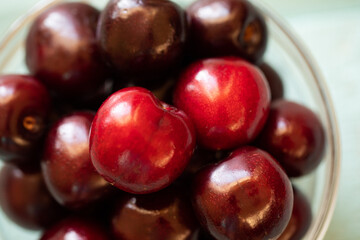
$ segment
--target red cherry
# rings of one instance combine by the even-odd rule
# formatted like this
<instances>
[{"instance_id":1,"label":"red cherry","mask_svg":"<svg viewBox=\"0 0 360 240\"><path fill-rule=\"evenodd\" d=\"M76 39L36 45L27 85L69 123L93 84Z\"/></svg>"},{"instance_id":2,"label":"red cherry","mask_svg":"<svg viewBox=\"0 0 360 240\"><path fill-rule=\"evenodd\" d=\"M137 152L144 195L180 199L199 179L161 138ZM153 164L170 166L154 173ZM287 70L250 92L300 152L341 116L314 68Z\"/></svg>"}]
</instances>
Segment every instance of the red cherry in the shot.
<instances>
[{"instance_id":1,"label":"red cherry","mask_svg":"<svg viewBox=\"0 0 360 240\"><path fill-rule=\"evenodd\" d=\"M306 174L312 171L320 164L324 150L324 143L325 139L324 135L324 131L321 123L317 116L308 108L299 104L285 100L278 100L272 103L268 120L264 128L257 141L259 146L268 152L277 159L290 177L298 177Z\"/></svg>"},{"instance_id":2,"label":"red cherry","mask_svg":"<svg viewBox=\"0 0 360 240\"><path fill-rule=\"evenodd\" d=\"M270 98L269 88L263 75L259 69L253 65L239 58L219 58L215 59L209 59L196 62L186 69L182 75L175 89L174 98L174 103L178 108L182 110L192 119L197 131L197 136L200 144L207 148L214 149L230 149L248 143L254 139L260 131L265 123L269 108Z\"/></svg>"},{"instance_id":3,"label":"red cherry","mask_svg":"<svg viewBox=\"0 0 360 240\"><path fill-rule=\"evenodd\" d=\"M0 77L0 159L7 161L17 161L32 160L36 158L28 157L35 154L39 151L42 138L46 128L49 114L50 114L50 97L45 87L36 79L32 77L23 75L4 75Z\"/></svg>"},{"instance_id":4,"label":"red cherry","mask_svg":"<svg viewBox=\"0 0 360 240\"><path fill-rule=\"evenodd\" d=\"M102 50L107 60L121 73L128 76L141 76L145 83L157 76L163 74L180 62L186 39L186 25L185 12L176 4L167 0L110 0L103 11L100 18L97 31L97 39Z\"/></svg>"},{"instance_id":5,"label":"red cherry","mask_svg":"<svg viewBox=\"0 0 360 240\"><path fill-rule=\"evenodd\" d=\"M250 1L242 0L197 0L187 8L187 12L188 16L191 53L199 55L201 57L210 57L232 55L240 56L250 61L257 62L261 59L265 51L267 42L267 31L265 22L262 16L252 4Z\"/></svg>"},{"instance_id":6,"label":"red cherry","mask_svg":"<svg viewBox=\"0 0 360 240\"><path fill-rule=\"evenodd\" d=\"M167 186L180 175L188 163L195 146L195 135L192 124L186 115L182 111L161 102L148 90L139 87L123 88L109 97L99 109L92 124L90 136L90 153L93 164L98 172L107 180L122 190L134 193L148 193L157 191Z\"/></svg>"},{"instance_id":7,"label":"red cherry","mask_svg":"<svg viewBox=\"0 0 360 240\"><path fill-rule=\"evenodd\" d=\"M111 239L105 229L101 228L97 223L84 219L71 217L73 218L68 218L56 224L46 231L40 239L41 240L99 240L109 240Z\"/></svg>"},{"instance_id":8,"label":"red cherry","mask_svg":"<svg viewBox=\"0 0 360 240\"><path fill-rule=\"evenodd\" d=\"M312 217L311 208L310 204L306 198L299 190L294 187L294 203L291 218L285 230L282 234L277 240L298 240L302 239L305 235L311 224Z\"/></svg>"},{"instance_id":9,"label":"red cherry","mask_svg":"<svg viewBox=\"0 0 360 240\"><path fill-rule=\"evenodd\" d=\"M190 203L184 194L184 190L172 187L156 193L144 195L128 195L118 203L112 218L112 227L116 239L127 240L180 240L195 239L199 228L198 224L196 220Z\"/></svg>"},{"instance_id":10,"label":"red cherry","mask_svg":"<svg viewBox=\"0 0 360 240\"><path fill-rule=\"evenodd\" d=\"M8 165L3 166L0 172L0 205L4 213L13 221L24 228L37 229L48 226L61 217L63 211L53 198L52 198L45 185L40 171L32 169L19 168L18 166L8 164Z\"/></svg>"},{"instance_id":11,"label":"red cherry","mask_svg":"<svg viewBox=\"0 0 360 240\"><path fill-rule=\"evenodd\" d=\"M276 239L283 231L289 222L293 205L293 193L290 181L278 163L267 153L259 149L252 147L243 147L236 150L226 159L219 163L205 168L196 174L193 184L193 205L200 221L207 230L217 239Z\"/></svg>"},{"instance_id":12,"label":"red cherry","mask_svg":"<svg viewBox=\"0 0 360 240\"><path fill-rule=\"evenodd\" d=\"M105 196L111 189L111 185L98 174L92 164L89 152L89 136L90 128L94 115L93 113L81 112L77 112L62 118L54 124L49 133L46 140L43 159L41 164L46 184L54 197L61 205L74 209L83 207Z\"/></svg>"},{"instance_id":13,"label":"red cherry","mask_svg":"<svg viewBox=\"0 0 360 240\"><path fill-rule=\"evenodd\" d=\"M58 96L80 100L87 98L91 95L95 95L98 88L106 79L107 71L101 60L101 56L95 39L97 22L100 14L98 10L85 3L62 3L48 9L39 15L33 23L28 34L26 42L26 62L30 72L36 76L52 91Z\"/></svg>"}]
</instances>

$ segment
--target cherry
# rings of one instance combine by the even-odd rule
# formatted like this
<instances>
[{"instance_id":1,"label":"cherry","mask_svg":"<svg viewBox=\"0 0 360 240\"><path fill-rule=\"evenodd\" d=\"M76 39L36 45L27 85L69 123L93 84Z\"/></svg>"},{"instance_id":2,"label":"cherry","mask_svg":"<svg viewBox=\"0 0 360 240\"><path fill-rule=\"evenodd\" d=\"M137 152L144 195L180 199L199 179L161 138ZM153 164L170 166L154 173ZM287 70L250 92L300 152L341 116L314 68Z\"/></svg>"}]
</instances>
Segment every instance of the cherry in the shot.
<instances>
[{"instance_id":1,"label":"cherry","mask_svg":"<svg viewBox=\"0 0 360 240\"><path fill-rule=\"evenodd\" d=\"M201 57L210 57L232 55L239 56L253 62L258 62L264 54L267 42L267 32L266 25L262 16L249 1L241 0L198 0L188 7L187 11L189 22L189 31L191 50Z\"/></svg>"},{"instance_id":2,"label":"cherry","mask_svg":"<svg viewBox=\"0 0 360 240\"><path fill-rule=\"evenodd\" d=\"M207 148L216 150L221 149L231 149L241 145L246 144L253 140L260 131L265 123L268 113L270 101L270 97L269 88L263 75L259 69L253 65L241 59L232 57L220 58L202 60L194 63L187 68L181 76L175 88L174 97L174 102L175 106L182 110L192 119L196 129L199 144Z\"/></svg>"},{"instance_id":3,"label":"cherry","mask_svg":"<svg viewBox=\"0 0 360 240\"><path fill-rule=\"evenodd\" d=\"M61 221L54 225L44 233L40 240L99 240L109 240L111 239L106 230L99 226L97 223L87 219L71 217Z\"/></svg>"},{"instance_id":4,"label":"cherry","mask_svg":"<svg viewBox=\"0 0 360 240\"><path fill-rule=\"evenodd\" d=\"M26 63L31 73L35 75L50 89L58 96L68 98L79 100L84 96L96 94L96 90L106 80L107 71L101 60L101 55L95 39L97 22L99 17L99 11L89 5L82 3L62 3L46 10L38 16L33 23L26 39Z\"/></svg>"},{"instance_id":5,"label":"cherry","mask_svg":"<svg viewBox=\"0 0 360 240\"><path fill-rule=\"evenodd\" d=\"M261 69L265 76L269 84L270 89L271 93L271 97L272 101L277 100L275 99L280 99L284 97L284 89L283 84L281 78L274 68L272 68L269 64L265 63L261 63L259 67Z\"/></svg>"},{"instance_id":6,"label":"cherry","mask_svg":"<svg viewBox=\"0 0 360 240\"><path fill-rule=\"evenodd\" d=\"M277 240L298 240L302 239L305 235L311 224L312 216L311 207L308 201L304 195L298 189L294 187L294 203L291 218L285 230L282 234Z\"/></svg>"},{"instance_id":7,"label":"cherry","mask_svg":"<svg viewBox=\"0 0 360 240\"><path fill-rule=\"evenodd\" d=\"M93 164L98 172L108 181L120 189L133 193L148 193L157 191L167 186L180 175L188 163L195 146L195 135L191 120L181 111L157 100L150 91L139 87L132 87L120 90L110 96L99 109L93 121L90 136L90 153Z\"/></svg>"},{"instance_id":8,"label":"cherry","mask_svg":"<svg viewBox=\"0 0 360 240\"><path fill-rule=\"evenodd\" d=\"M293 205L293 193L290 181L278 163L267 153L259 149L252 147L243 147L236 150L227 158L218 164L207 167L198 172L193 183L193 205L200 221L207 230L217 239L276 239L283 231L286 227L290 219Z\"/></svg>"},{"instance_id":9,"label":"cherry","mask_svg":"<svg viewBox=\"0 0 360 240\"><path fill-rule=\"evenodd\" d=\"M315 169L321 162L324 149L324 143L325 139L324 135L324 131L321 123L317 116L308 108L299 104L285 100L278 100L272 103L268 120L264 128L257 141L257 144L262 148L267 151L279 161L290 177L297 177L305 175Z\"/></svg>"},{"instance_id":10,"label":"cherry","mask_svg":"<svg viewBox=\"0 0 360 240\"><path fill-rule=\"evenodd\" d=\"M7 161L15 161L34 160L28 157L35 154L39 151L42 138L45 131L50 111L50 97L45 87L33 77L22 75L4 75L0 77L0 159Z\"/></svg>"},{"instance_id":11,"label":"cherry","mask_svg":"<svg viewBox=\"0 0 360 240\"><path fill-rule=\"evenodd\" d=\"M186 195L182 189L171 187L156 193L145 195L128 195L118 202L117 206L112 218L112 227L116 239L127 240L177 240L186 240L195 239L198 233L199 227L195 217L193 213L191 205Z\"/></svg>"},{"instance_id":12,"label":"cherry","mask_svg":"<svg viewBox=\"0 0 360 240\"><path fill-rule=\"evenodd\" d=\"M45 181L51 193L60 204L73 209L81 208L105 196L111 189L111 185L100 176L93 167L90 157L89 150L89 133L94 114L89 112L77 112L66 116L57 121L52 127L48 134L45 145L44 154L41 165Z\"/></svg>"},{"instance_id":13,"label":"cherry","mask_svg":"<svg viewBox=\"0 0 360 240\"><path fill-rule=\"evenodd\" d=\"M106 58L120 73L132 76L142 76L142 81L148 81L159 75L162 75L174 66L180 61L185 43L186 37L186 25L185 14L181 8L173 2L166 0L111 0L103 11L100 18L98 28L97 39Z\"/></svg>"},{"instance_id":14,"label":"cherry","mask_svg":"<svg viewBox=\"0 0 360 240\"><path fill-rule=\"evenodd\" d=\"M63 211L53 198L52 198L45 185L41 172L36 169L31 168L20 168L14 165L8 164L1 168L0 173L0 205L4 213L13 221L24 228L37 229L48 226L58 219L63 215Z\"/></svg>"}]
</instances>

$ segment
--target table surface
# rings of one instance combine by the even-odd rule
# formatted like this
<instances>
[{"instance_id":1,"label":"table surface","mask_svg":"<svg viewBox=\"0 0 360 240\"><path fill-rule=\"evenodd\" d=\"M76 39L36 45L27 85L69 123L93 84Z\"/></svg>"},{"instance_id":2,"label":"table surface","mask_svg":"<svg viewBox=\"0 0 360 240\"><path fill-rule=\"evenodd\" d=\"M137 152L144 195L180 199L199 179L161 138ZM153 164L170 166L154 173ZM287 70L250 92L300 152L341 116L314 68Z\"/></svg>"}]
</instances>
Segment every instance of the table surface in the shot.
<instances>
[{"instance_id":1,"label":"table surface","mask_svg":"<svg viewBox=\"0 0 360 240\"><path fill-rule=\"evenodd\" d=\"M264 0L290 23L290 25L312 53L324 75L333 100L339 124L342 147L342 157L341 176L338 199L334 215L325 239L330 240L345 240L360 239L360 174L360 160L355 156L360 156L360 150L358 146L360 138L360 110L359 106L360 96L360 0L346 0L340 1L330 0L304 1L296 0L289 1L279 0ZM0 5L0 37L14 20L28 10L37 0L13 0L9 1L1 0Z\"/></svg>"}]
</instances>

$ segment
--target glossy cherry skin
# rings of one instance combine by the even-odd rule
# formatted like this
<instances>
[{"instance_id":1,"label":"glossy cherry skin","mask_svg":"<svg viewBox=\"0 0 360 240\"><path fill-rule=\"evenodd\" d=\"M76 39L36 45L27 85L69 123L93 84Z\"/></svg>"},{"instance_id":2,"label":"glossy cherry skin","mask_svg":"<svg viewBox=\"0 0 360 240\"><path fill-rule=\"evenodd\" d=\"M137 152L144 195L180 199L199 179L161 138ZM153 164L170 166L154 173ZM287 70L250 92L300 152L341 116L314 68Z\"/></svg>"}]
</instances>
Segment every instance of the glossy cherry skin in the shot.
<instances>
[{"instance_id":1,"label":"glossy cherry skin","mask_svg":"<svg viewBox=\"0 0 360 240\"><path fill-rule=\"evenodd\" d=\"M286 227L290 219L293 205L293 193L291 183L279 164L267 153L259 149L252 147L243 147L234 151L229 157L218 164L213 165L203 169L196 175L193 184L193 194L192 198L194 207L200 221L207 230L217 239L243 240L250 239L276 239L283 231Z\"/></svg>"},{"instance_id":2,"label":"glossy cherry skin","mask_svg":"<svg viewBox=\"0 0 360 240\"><path fill-rule=\"evenodd\" d=\"M52 127L49 132L45 144L43 158L41 164L45 181L51 193L60 204L69 208L76 209L81 208L100 199L108 194L113 187L97 173L91 162L89 151L89 134L92 121L94 117L94 113L88 112L77 112L66 116L57 121Z\"/></svg>"},{"instance_id":3,"label":"glossy cherry skin","mask_svg":"<svg viewBox=\"0 0 360 240\"><path fill-rule=\"evenodd\" d=\"M39 151L40 144L48 123L48 116L50 112L50 104L51 100L47 90L38 80L30 76L20 75L4 75L0 77L0 159L7 161L17 160L30 160L29 156Z\"/></svg>"},{"instance_id":4,"label":"glossy cherry skin","mask_svg":"<svg viewBox=\"0 0 360 240\"><path fill-rule=\"evenodd\" d=\"M246 144L253 140L260 131L265 123L268 114L270 101L270 94L268 85L265 78L259 69L255 66L239 58L227 57L202 60L190 65L182 74L175 88L174 97L174 105L185 112L189 116L193 122L197 131L198 143L207 148L216 150L223 149L231 149L241 145Z\"/></svg>"},{"instance_id":5,"label":"glossy cherry skin","mask_svg":"<svg viewBox=\"0 0 360 240\"><path fill-rule=\"evenodd\" d=\"M163 103L156 99L150 91L139 87L133 87L120 90L109 97L99 109L92 124L90 136L90 153L93 164L98 172L107 180L118 188L131 193L148 193L157 191L167 186L180 175L188 163L195 146L195 132L191 122L184 112Z\"/></svg>"},{"instance_id":6,"label":"glossy cherry skin","mask_svg":"<svg viewBox=\"0 0 360 240\"><path fill-rule=\"evenodd\" d=\"M181 60L186 39L186 24L185 13L179 6L172 2L167 0L111 0L103 11L99 21L97 33L97 39L102 50L106 58L114 68L124 75L137 76L142 76L144 81L152 80L154 76L167 71L175 65Z\"/></svg>"},{"instance_id":7,"label":"glossy cherry skin","mask_svg":"<svg viewBox=\"0 0 360 240\"><path fill-rule=\"evenodd\" d=\"M86 219L80 218L72 217L63 220L54 225L46 231L40 239L41 240L69 240L67 239L76 240L112 240L108 234L105 229L104 229L95 222Z\"/></svg>"},{"instance_id":8,"label":"glossy cherry skin","mask_svg":"<svg viewBox=\"0 0 360 240\"><path fill-rule=\"evenodd\" d=\"M310 204L304 195L299 190L294 187L294 200L293 209L292 213L291 218L285 230L282 234L277 240L299 240L303 238L310 227L312 219L312 215L311 208Z\"/></svg>"},{"instance_id":9,"label":"glossy cherry skin","mask_svg":"<svg viewBox=\"0 0 360 240\"><path fill-rule=\"evenodd\" d=\"M117 203L112 219L112 227L114 235L118 240L136 240L140 239L145 240L195 240L199 229L199 225L194 214L190 203L183 189L171 187L159 192L146 195L129 195Z\"/></svg>"},{"instance_id":10,"label":"glossy cherry skin","mask_svg":"<svg viewBox=\"0 0 360 240\"><path fill-rule=\"evenodd\" d=\"M277 99L282 99L284 96L284 89L282 80L278 73L275 70L275 69L268 64L267 63L263 63L258 67L261 69L265 76L268 82L270 89L271 93L271 97L272 101L276 100Z\"/></svg>"},{"instance_id":11,"label":"glossy cherry skin","mask_svg":"<svg viewBox=\"0 0 360 240\"><path fill-rule=\"evenodd\" d=\"M96 90L106 79L107 71L105 66L101 60L101 55L95 39L97 22L100 14L98 10L84 3L63 3L48 9L39 15L33 23L28 34L26 41L26 63L30 72L36 76L57 96L79 100L84 96L96 94Z\"/></svg>"},{"instance_id":12,"label":"glossy cherry skin","mask_svg":"<svg viewBox=\"0 0 360 240\"><path fill-rule=\"evenodd\" d=\"M278 100L272 103L268 120L264 128L257 141L257 144L263 149L269 152L282 166L290 177L297 177L302 176L312 171L320 164L324 150L324 142L325 140L323 127L318 117L308 108L297 103L285 100Z\"/></svg>"},{"instance_id":13,"label":"glossy cherry skin","mask_svg":"<svg viewBox=\"0 0 360 240\"><path fill-rule=\"evenodd\" d=\"M49 226L51 224L62 216L65 213L52 197L47 189L40 171L36 169L23 169L11 164L7 164L0 169L0 205L4 213L13 221L17 224L25 228L33 229L37 229Z\"/></svg>"},{"instance_id":14,"label":"glossy cherry skin","mask_svg":"<svg viewBox=\"0 0 360 240\"><path fill-rule=\"evenodd\" d=\"M249 1L241 0L198 0L188 7L187 12L188 16L191 50L196 53L201 57L210 57L232 55L239 56L253 62L258 62L265 52L267 41L267 32L266 25L262 16L252 5Z\"/></svg>"}]
</instances>

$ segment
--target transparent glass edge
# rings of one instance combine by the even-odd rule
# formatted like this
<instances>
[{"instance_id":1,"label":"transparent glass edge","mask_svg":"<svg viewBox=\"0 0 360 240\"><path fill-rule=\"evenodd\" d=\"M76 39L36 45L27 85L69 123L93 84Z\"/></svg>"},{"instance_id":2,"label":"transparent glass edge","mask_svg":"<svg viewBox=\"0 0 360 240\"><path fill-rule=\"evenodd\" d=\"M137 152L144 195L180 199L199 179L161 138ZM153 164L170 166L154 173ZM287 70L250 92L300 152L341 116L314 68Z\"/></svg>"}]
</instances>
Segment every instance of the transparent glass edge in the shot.
<instances>
[{"instance_id":1,"label":"transparent glass edge","mask_svg":"<svg viewBox=\"0 0 360 240\"><path fill-rule=\"evenodd\" d=\"M61 2L63 0L41 0L36 4L31 8L31 9L21 16L12 24L10 26L5 33L0 44L0 51L4 50L8 43L26 23L30 21L43 9L57 3L57 2Z\"/></svg>"},{"instance_id":2,"label":"transparent glass edge","mask_svg":"<svg viewBox=\"0 0 360 240\"><path fill-rule=\"evenodd\" d=\"M271 8L263 2L258 0L251 0L263 12L277 25L293 44L296 48L298 52L303 58L313 77L320 94L321 100L327 110L326 112L326 121L328 122L330 130L329 133L331 134L329 137L331 148L330 156L334 159L328 172L331 174L330 180L327 184L323 198L321 203L326 207L321 209L321 216L312 229L313 234L309 231L307 235L313 236L317 239L323 239L331 221L335 209L337 197L340 175L341 161L340 157L341 153L340 138L337 120L334 108L327 86L318 66L306 47L298 40L299 38L286 23L286 21L273 13L274 11L270 11ZM328 198L325 196L331 196Z\"/></svg>"}]
</instances>

